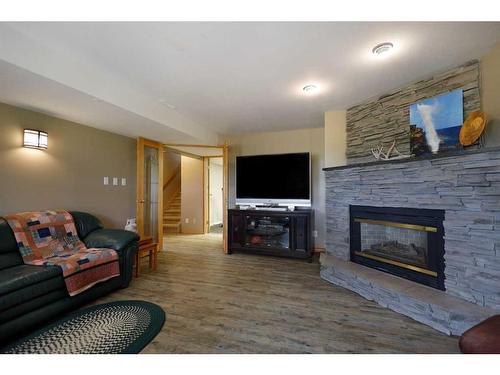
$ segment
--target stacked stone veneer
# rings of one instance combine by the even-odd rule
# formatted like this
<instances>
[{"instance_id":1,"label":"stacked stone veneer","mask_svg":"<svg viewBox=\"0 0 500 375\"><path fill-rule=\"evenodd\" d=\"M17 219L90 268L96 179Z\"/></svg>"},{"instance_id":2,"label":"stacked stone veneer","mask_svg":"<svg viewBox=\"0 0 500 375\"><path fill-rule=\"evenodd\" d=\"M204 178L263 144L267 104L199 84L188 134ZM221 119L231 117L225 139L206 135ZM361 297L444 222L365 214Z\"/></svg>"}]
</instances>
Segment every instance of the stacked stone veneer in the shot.
<instances>
[{"instance_id":1,"label":"stacked stone veneer","mask_svg":"<svg viewBox=\"0 0 500 375\"><path fill-rule=\"evenodd\" d=\"M444 93L458 89L463 89L464 118L470 113L481 108L479 63L475 60L459 67L412 84L376 99L353 107L347 110L346 127L347 144L346 155L348 164L354 164L374 159L370 150L380 145L387 147L396 139L399 152L410 154L410 131L409 108L412 103Z\"/></svg>"},{"instance_id":2,"label":"stacked stone veneer","mask_svg":"<svg viewBox=\"0 0 500 375\"><path fill-rule=\"evenodd\" d=\"M326 240L327 254L349 261L349 205L365 205L385 207L404 207L441 209L445 210L444 228L445 232L445 293L455 296L482 306L500 309L500 150L487 151L426 160L358 166L325 170L326 188L326 213L327 229Z\"/></svg>"}]
</instances>

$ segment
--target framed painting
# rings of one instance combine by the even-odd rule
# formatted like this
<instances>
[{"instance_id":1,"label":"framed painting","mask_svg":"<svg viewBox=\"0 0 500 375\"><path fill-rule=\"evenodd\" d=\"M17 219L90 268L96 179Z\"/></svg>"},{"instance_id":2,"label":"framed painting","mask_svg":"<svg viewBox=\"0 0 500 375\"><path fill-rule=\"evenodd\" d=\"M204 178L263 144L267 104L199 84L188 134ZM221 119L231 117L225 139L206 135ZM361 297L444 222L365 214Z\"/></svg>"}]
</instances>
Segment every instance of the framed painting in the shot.
<instances>
[{"instance_id":1,"label":"framed painting","mask_svg":"<svg viewBox=\"0 0 500 375\"><path fill-rule=\"evenodd\" d=\"M441 151L449 151L460 147L459 136L460 130L463 123L463 90L459 89L420 101L410 105L410 142L412 155L420 155L428 153L437 153Z\"/></svg>"}]
</instances>

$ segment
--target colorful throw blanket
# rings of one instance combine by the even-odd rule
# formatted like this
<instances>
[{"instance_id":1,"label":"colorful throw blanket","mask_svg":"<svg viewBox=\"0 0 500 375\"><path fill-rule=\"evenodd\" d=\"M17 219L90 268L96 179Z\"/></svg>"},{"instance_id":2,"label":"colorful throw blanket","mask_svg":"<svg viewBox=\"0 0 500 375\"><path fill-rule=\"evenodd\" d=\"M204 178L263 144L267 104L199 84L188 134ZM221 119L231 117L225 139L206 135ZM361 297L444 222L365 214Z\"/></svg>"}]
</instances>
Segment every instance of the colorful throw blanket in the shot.
<instances>
[{"instance_id":1,"label":"colorful throw blanket","mask_svg":"<svg viewBox=\"0 0 500 375\"><path fill-rule=\"evenodd\" d=\"M80 293L98 283L120 275L118 256L115 250L104 248L86 248L83 242L79 239L73 219L70 213L61 210L57 211L27 212L9 215L5 217L13 231L15 235L21 255L25 264L44 266L61 266L69 295L73 296Z\"/></svg>"}]
</instances>

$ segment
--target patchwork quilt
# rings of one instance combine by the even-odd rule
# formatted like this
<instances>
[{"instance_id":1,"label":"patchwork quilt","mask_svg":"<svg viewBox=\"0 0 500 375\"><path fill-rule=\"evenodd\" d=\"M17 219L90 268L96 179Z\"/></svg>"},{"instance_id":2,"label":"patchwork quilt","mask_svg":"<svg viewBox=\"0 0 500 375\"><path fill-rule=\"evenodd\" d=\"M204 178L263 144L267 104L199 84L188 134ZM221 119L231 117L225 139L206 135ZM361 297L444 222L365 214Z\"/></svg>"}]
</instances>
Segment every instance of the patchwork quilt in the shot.
<instances>
[{"instance_id":1,"label":"patchwork quilt","mask_svg":"<svg viewBox=\"0 0 500 375\"><path fill-rule=\"evenodd\" d=\"M69 295L73 296L80 293L98 283L120 275L118 256L115 250L104 248L87 248L79 238L71 213L62 210L54 211L28 212L9 215L5 217L13 231L21 254L25 264L41 266L61 266Z\"/></svg>"}]
</instances>

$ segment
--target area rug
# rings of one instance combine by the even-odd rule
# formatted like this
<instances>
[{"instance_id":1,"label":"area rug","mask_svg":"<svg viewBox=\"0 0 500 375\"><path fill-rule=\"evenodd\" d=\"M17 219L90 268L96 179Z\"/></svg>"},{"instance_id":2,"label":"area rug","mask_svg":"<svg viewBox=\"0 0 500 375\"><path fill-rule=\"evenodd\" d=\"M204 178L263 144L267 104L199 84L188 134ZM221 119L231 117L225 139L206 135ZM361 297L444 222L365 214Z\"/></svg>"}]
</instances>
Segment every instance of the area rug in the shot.
<instances>
[{"instance_id":1,"label":"area rug","mask_svg":"<svg viewBox=\"0 0 500 375\"><path fill-rule=\"evenodd\" d=\"M165 321L165 313L161 307L155 304L144 301L119 301L89 307L72 313L64 318L41 329L1 349L3 354L130 354L139 353L160 331Z\"/></svg>"}]
</instances>

